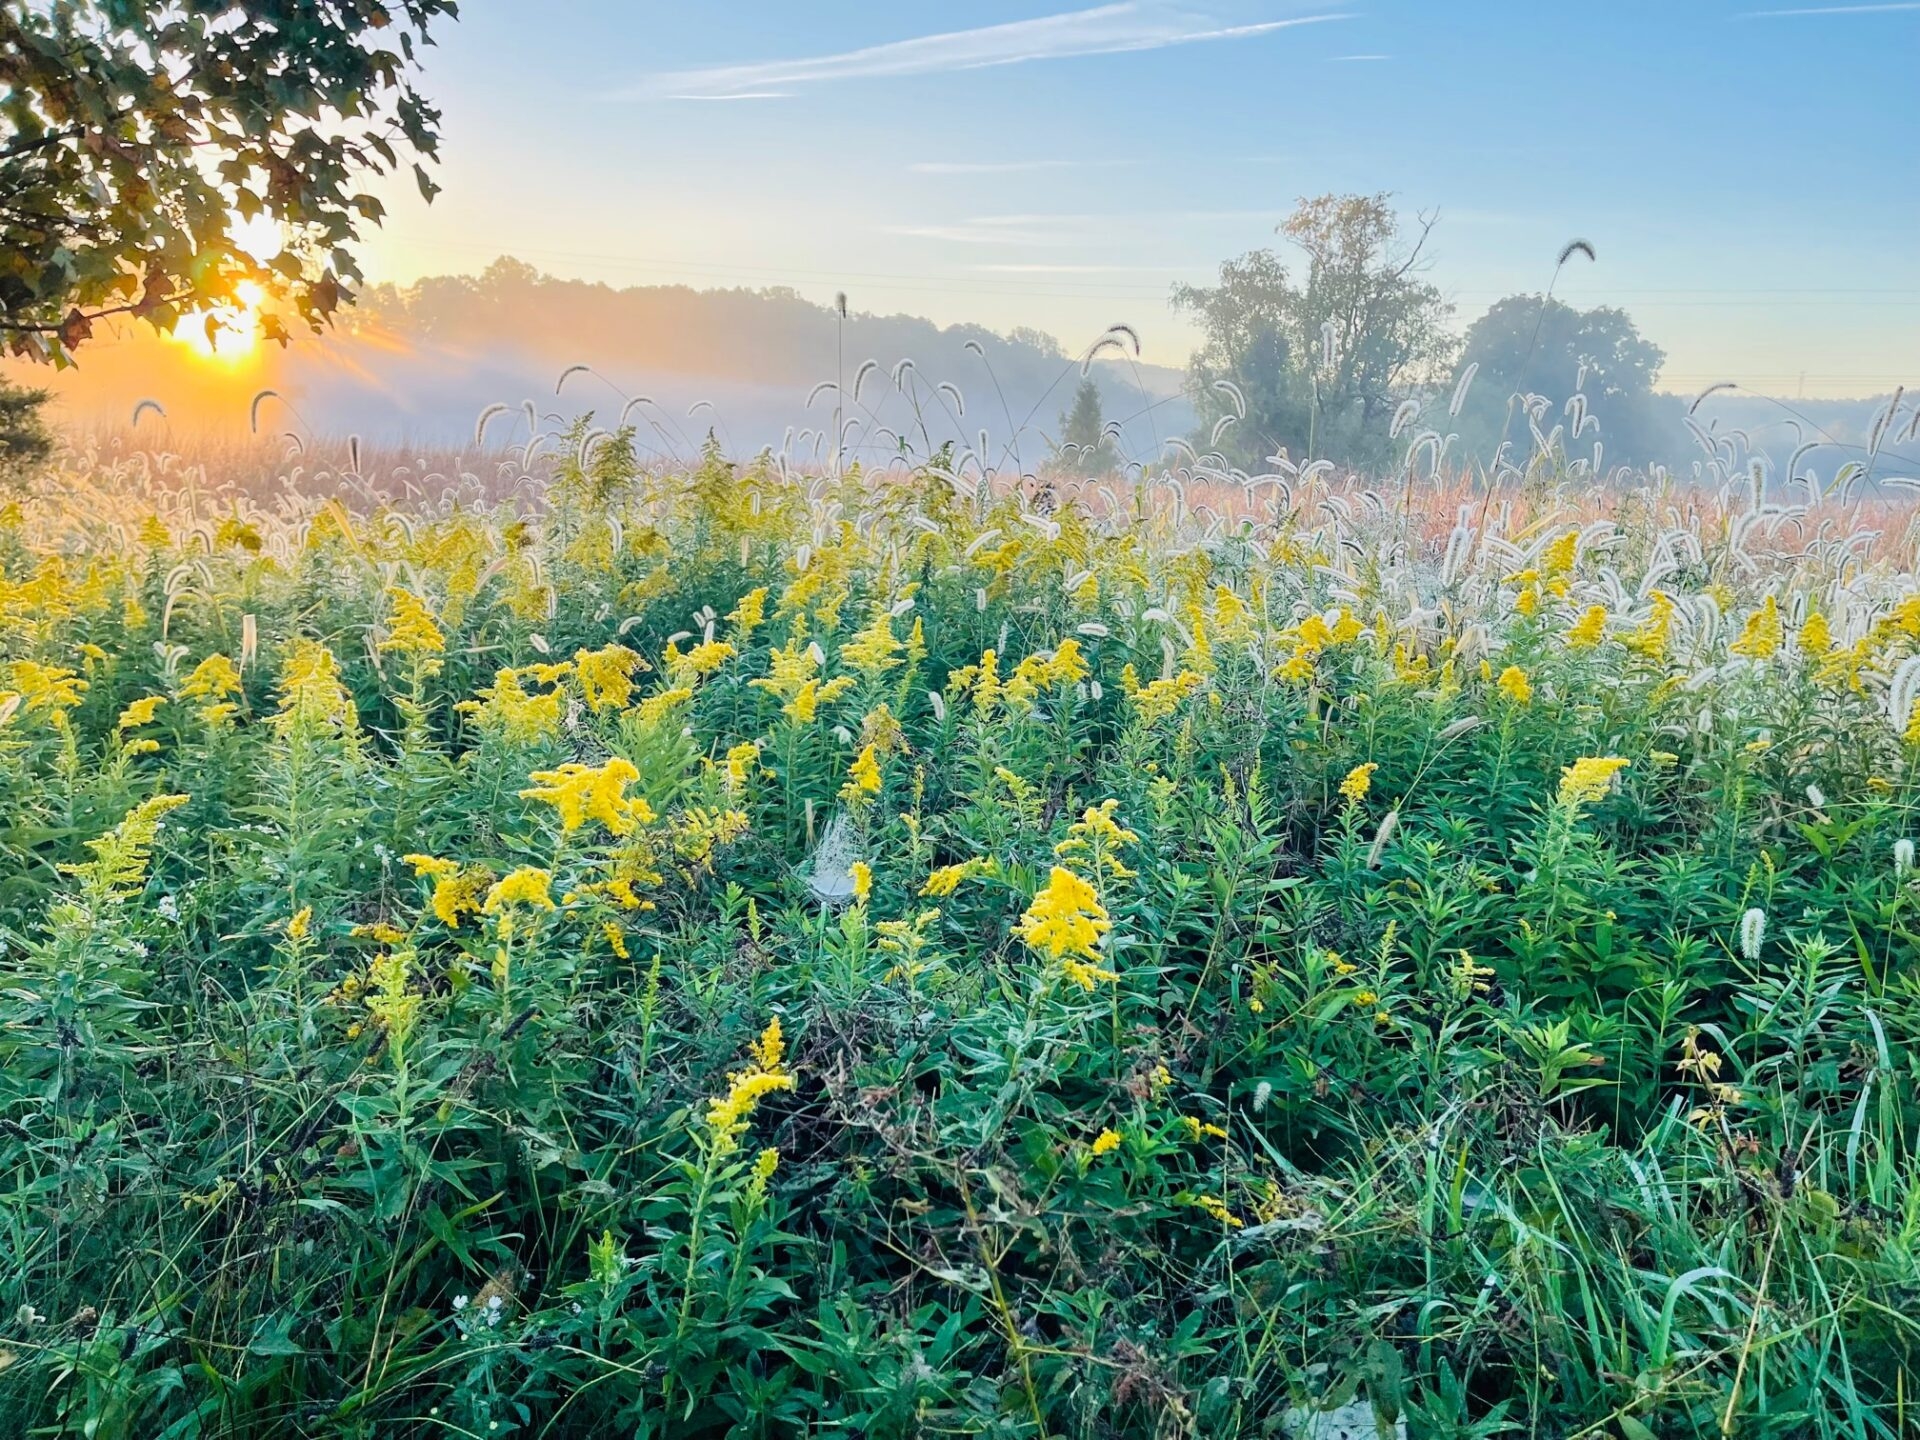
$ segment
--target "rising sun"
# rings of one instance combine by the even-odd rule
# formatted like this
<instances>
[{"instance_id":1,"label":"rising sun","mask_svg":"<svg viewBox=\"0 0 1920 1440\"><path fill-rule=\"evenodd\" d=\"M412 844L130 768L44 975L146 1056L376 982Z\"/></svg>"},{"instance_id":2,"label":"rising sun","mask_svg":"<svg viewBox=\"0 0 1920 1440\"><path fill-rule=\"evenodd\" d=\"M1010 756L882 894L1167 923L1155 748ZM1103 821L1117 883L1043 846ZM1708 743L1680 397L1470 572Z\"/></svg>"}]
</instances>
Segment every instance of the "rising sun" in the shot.
<instances>
[{"instance_id":1,"label":"rising sun","mask_svg":"<svg viewBox=\"0 0 1920 1440\"><path fill-rule=\"evenodd\" d=\"M172 337L204 359L230 364L241 362L258 349L261 337L261 306L266 298L265 290L256 282L244 280L237 284L230 302L191 312L181 317L173 329Z\"/></svg>"}]
</instances>

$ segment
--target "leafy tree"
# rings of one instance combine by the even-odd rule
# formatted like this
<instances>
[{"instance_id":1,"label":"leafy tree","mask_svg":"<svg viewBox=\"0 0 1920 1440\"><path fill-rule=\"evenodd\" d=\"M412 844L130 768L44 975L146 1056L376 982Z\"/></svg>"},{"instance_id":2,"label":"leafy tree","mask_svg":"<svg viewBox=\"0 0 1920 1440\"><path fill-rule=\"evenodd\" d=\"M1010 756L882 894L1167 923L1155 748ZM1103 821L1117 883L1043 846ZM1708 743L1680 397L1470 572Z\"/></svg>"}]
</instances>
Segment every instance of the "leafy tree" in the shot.
<instances>
[{"instance_id":1,"label":"leafy tree","mask_svg":"<svg viewBox=\"0 0 1920 1440\"><path fill-rule=\"evenodd\" d=\"M40 409L47 398L47 391L16 386L0 378L0 487L12 488L52 453L52 439Z\"/></svg>"},{"instance_id":2,"label":"leafy tree","mask_svg":"<svg viewBox=\"0 0 1920 1440\"><path fill-rule=\"evenodd\" d=\"M1524 451L1531 443L1525 408L1512 397L1532 394L1546 397L1555 408L1541 428L1549 436L1556 423L1566 426L1561 442L1569 454L1586 455L1597 437L1608 460L1642 464L1667 458L1676 448L1681 401L1653 392L1665 352L1640 334L1627 312L1613 306L1581 311L1557 299L1534 294L1509 296L1497 302L1467 330L1460 360L1479 365L1459 417L1452 422L1465 447L1459 453L1483 462L1492 459L1503 435ZM1569 412L1568 403L1576 393L1584 396L1585 413L1598 421L1597 429L1580 419L1580 403Z\"/></svg>"},{"instance_id":3,"label":"leafy tree","mask_svg":"<svg viewBox=\"0 0 1920 1440\"><path fill-rule=\"evenodd\" d=\"M1069 446L1075 447L1070 453L1063 453L1064 464L1081 475L1103 474L1117 467L1119 458L1111 436L1107 434L1099 389L1093 380L1084 377L1078 386L1071 409L1059 417L1061 451L1066 452Z\"/></svg>"},{"instance_id":4,"label":"leafy tree","mask_svg":"<svg viewBox=\"0 0 1920 1440\"><path fill-rule=\"evenodd\" d=\"M1191 362L1191 383L1207 441L1221 428L1218 448L1237 464L1253 467L1280 448L1295 457L1327 455L1356 465L1378 464L1388 456L1390 414L1409 389L1435 375L1454 345L1444 325L1451 309L1434 287L1419 278L1434 217L1420 217L1415 234L1406 234L1386 195L1323 196L1300 201L1280 232L1306 254L1305 284L1298 284L1278 254L1262 249L1223 264L1217 288L1175 287L1175 308L1198 315L1206 342ZM1219 422L1239 409L1226 380L1245 402L1246 415L1222 430Z\"/></svg>"},{"instance_id":5,"label":"leafy tree","mask_svg":"<svg viewBox=\"0 0 1920 1440\"><path fill-rule=\"evenodd\" d=\"M184 313L230 301L241 280L258 282L318 327L346 299L361 275L350 248L362 222L379 222L382 204L353 186L359 176L389 172L411 154L418 187L429 200L436 189L420 162L436 157L438 114L407 77L432 20L457 15L456 0L163 0L63 0L37 5L12 0L0 9L0 342L15 353L63 363L103 315L132 314L167 329ZM263 262L235 238L241 223L262 217L280 226L284 248ZM277 321L264 317L266 332L285 340Z\"/></svg>"}]
</instances>

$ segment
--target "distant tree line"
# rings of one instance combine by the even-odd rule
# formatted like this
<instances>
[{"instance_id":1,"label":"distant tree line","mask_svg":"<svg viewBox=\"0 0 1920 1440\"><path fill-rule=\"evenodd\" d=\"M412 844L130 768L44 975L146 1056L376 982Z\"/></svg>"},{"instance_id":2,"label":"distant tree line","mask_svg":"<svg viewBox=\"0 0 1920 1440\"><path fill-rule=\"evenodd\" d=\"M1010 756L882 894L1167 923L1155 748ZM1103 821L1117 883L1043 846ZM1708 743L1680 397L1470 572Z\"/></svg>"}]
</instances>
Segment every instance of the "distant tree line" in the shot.
<instances>
[{"instance_id":1,"label":"distant tree line","mask_svg":"<svg viewBox=\"0 0 1920 1440\"><path fill-rule=\"evenodd\" d=\"M1423 275L1435 216L1403 223L1384 194L1319 197L1301 201L1279 231L1307 257L1304 275L1269 248L1223 262L1216 286L1176 286L1173 305L1198 320L1203 342L1190 361L1189 386L1200 422L1195 445L1247 470L1266 469L1271 455L1299 462L1323 457L1367 471L1390 468L1404 455L1409 435L1394 436L1394 415L1408 398L1422 401L1421 426L1449 436L1447 464L1489 466L1507 440L1524 455L1537 447L1523 396L1544 395L1558 415L1578 392L1568 423L1549 418L1540 436L1577 458L1591 458L1594 439L1603 441L1605 462L1645 463L1669 458L1679 442L1679 401L1653 392L1664 355L1617 307L1581 311L1542 294L1502 298L1456 338L1447 326L1453 309Z\"/></svg>"}]
</instances>

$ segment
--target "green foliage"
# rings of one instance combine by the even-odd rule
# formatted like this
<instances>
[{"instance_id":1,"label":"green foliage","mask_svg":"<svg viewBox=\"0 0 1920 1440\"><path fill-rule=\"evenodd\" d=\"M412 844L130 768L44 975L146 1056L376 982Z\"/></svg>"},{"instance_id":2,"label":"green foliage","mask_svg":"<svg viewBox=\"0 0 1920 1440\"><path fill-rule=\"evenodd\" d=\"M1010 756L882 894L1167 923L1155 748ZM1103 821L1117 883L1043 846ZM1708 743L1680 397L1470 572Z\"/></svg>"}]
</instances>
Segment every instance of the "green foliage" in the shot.
<instances>
[{"instance_id":1,"label":"green foliage","mask_svg":"<svg viewBox=\"0 0 1920 1440\"><path fill-rule=\"evenodd\" d=\"M382 205L353 187L357 176L393 170L407 153L430 160L436 153L438 113L405 78L432 20L457 13L453 0L336 0L326 5L284 0L234 5L225 0L186 0L158 5L64 0L52 5L9 4L0 15L0 335L12 353L64 362L102 315L133 314L167 329L183 314L230 302L240 281L253 280L290 299L303 317L318 326L347 298L359 271L349 248L361 224L379 222ZM260 217L277 223L289 238L280 254L262 264L236 242L235 223ZM415 162L419 190L429 199L435 187Z\"/></svg>"},{"instance_id":2,"label":"green foliage","mask_svg":"<svg viewBox=\"0 0 1920 1440\"><path fill-rule=\"evenodd\" d=\"M709 453L691 473L644 472L625 437L580 424L555 441L556 481L541 507L349 517L333 504L196 522L176 496L138 530L33 501L0 529L0 1432L101 1436L1284 1435L1317 1409L1358 1404L1422 1437L1736 1434L1894 1439L1909 1422L1920 1300L1920 1001L1912 835L1919 740L1887 717L1887 687L1920 650L1914 577L1821 541L1798 555L1740 549L1751 523L1704 524L1690 594L1647 536L1525 512L1450 575L1449 609L1409 607L1395 521L1307 495L1268 527L1210 534L955 491L933 474L811 479Z\"/></svg>"},{"instance_id":3,"label":"green foliage","mask_svg":"<svg viewBox=\"0 0 1920 1440\"><path fill-rule=\"evenodd\" d=\"M11 490L19 487L42 467L52 454L53 438L41 411L48 397L46 391L17 386L0 377L0 488Z\"/></svg>"}]
</instances>

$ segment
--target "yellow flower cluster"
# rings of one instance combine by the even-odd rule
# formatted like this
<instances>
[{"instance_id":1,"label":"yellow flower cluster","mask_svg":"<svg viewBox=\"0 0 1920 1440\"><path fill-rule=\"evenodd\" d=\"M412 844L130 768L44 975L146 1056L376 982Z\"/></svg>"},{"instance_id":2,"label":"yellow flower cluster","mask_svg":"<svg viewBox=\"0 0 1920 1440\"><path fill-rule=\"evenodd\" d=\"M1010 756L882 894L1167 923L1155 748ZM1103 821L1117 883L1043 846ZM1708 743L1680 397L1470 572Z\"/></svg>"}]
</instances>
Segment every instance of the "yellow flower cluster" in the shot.
<instances>
[{"instance_id":1,"label":"yellow flower cluster","mask_svg":"<svg viewBox=\"0 0 1920 1440\"><path fill-rule=\"evenodd\" d=\"M454 861L417 853L404 856L404 863L412 865L418 878L432 878L436 884L430 900L430 907L437 918L450 929L458 929L465 915L480 913L487 893L495 878L491 870L481 866L464 867Z\"/></svg>"},{"instance_id":2,"label":"yellow flower cluster","mask_svg":"<svg viewBox=\"0 0 1920 1440\"><path fill-rule=\"evenodd\" d=\"M921 890L923 896L944 897L952 894L962 882L968 879L997 872L997 863L989 857L974 857L965 861L939 867L930 873Z\"/></svg>"},{"instance_id":3,"label":"yellow flower cluster","mask_svg":"<svg viewBox=\"0 0 1920 1440\"><path fill-rule=\"evenodd\" d=\"M520 792L521 797L552 805L559 813L564 833L573 833L589 820L598 820L614 836L630 835L638 825L651 823L658 817L643 797L626 797L626 787L640 778L632 762L616 755L597 768L570 761L553 770L536 771L530 777L536 784Z\"/></svg>"},{"instance_id":4,"label":"yellow flower cluster","mask_svg":"<svg viewBox=\"0 0 1920 1440\"><path fill-rule=\"evenodd\" d=\"M1784 644L1784 628L1778 610L1777 598L1768 594L1761 608L1749 615L1740 637L1729 645L1730 653L1757 659L1770 659Z\"/></svg>"},{"instance_id":5,"label":"yellow flower cluster","mask_svg":"<svg viewBox=\"0 0 1920 1440\"><path fill-rule=\"evenodd\" d=\"M633 675L648 668L642 656L623 645L611 643L596 650L579 649L574 656L574 673L580 684L582 696L589 710L596 714L627 707L634 691Z\"/></svg>"},{"instance_id":6,"label":"yellow flower cluster","mask_svg":"<svg viewBox=\"0 0 1920 1440\"><path fill-rule=\"evenodd\" d=\"M1515 704L1523 706L1529 704L1533 697L1533 687L1525 671L1516 665L1509 665L1499 674L1496 684L1501 693Z\"/></svg>"},{"instance_id":7,"label":"yellow flower cluster","mask_svg":"<svg viewBox=\"0 0 1920 1440\"><path fill-rule=\"evenodd\" d=\"M1089 963L1098 958L1101 939L1111 928L1111 922L1092 885L1068 868L1053 866L1047 884L1036 895L1014 931L1027 945L1061 963L1062 971L1071 982L1091 991L1097 982L1118 980L1117 974Z\"/></svg>"},{"instance_id":8,"label":"yellow flower cluster","mask_svg":"<svg viewBox=\"0 0 1920 1440\"><path fill-rule=\"evenodd\" d=\"M1142 687L1134 667L1130 664L1123 668L1121 680L1122 688L1142 723L1151 726L1171 715L1183 701L1205 685L1204 677L1190 670L1184 670L1169 678L1157 679Z\"/></svg>"},{"instance_id":9,"label":"yellow flower cluster","mask_svg":"<svg viewBox=\"0 0 1920 1440\"><path fill-rule=\"evenodd\" d=\"M1366 762L1352 768L1339 785L1339 794L1351 805L1357 805L1365 799L1371 787L1373 776L1379 767L1377 762Z\"/></svg>"},{"instance_id":10,"label":"yellow flower cluster","mask_svg":"<svg viewBox=\"0 0 1920 1440\"><path fill-rule=\"evenodd\" d=\"M1630 760L1618 757L1582 757L1562 770L1557 793L1558 802L1563 806L1575 808L1583 804L1596 802L1605 796L1611 787L1615 776L1630 765Z\"/></svg>"},{"instance_id":11,"label":"yellow flower cluster","mask_svg":"<svg viewBox=\"0 0 1920 1440\"><path fill-rule=\"evenodd\" d=\"M492 685L481 690L476 699L459 702L458 709L472 716L481 727L516 745L532 745L558 736L565 709L565 692L558 687L557 679L541 682L537 674L544 666L525 669L504 668L498 671ZM523 674L552 687L530 693L524 686Z\"/></svg>"},{"instance_id":12,"label":"yellow flower cluster","mask_svg":"<svg viewBox=\"0 0 1920 1440\"><path fill-rule=\"evenodd\" d=\"M709 1100L705 1119L709 1146L722 1156L735 1150L758 1104L766 1095L793 1088L793 1078L784 1068L784 1041L778 1016L771 1020L759 1039L749 1050L747 1067L730 1075L727 1094Z\"/></svg>"},{"instance_id":13,"label":"yellow flower cluster","mask_svg":"<svg viewBox=\"0 0 1920 1440\"><path fill-rule=\"evenodd\" d=\"M386 592L393 606L388 635L377 647L381 651L415 657L420 674L429 675L439 671L442 662L432 658L443 654L446 647L445 637L432 613L421 599L404 588L392 586Z\"/></svg>"}]
</instances>

